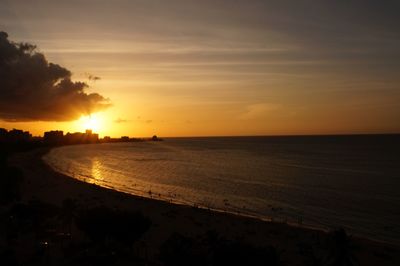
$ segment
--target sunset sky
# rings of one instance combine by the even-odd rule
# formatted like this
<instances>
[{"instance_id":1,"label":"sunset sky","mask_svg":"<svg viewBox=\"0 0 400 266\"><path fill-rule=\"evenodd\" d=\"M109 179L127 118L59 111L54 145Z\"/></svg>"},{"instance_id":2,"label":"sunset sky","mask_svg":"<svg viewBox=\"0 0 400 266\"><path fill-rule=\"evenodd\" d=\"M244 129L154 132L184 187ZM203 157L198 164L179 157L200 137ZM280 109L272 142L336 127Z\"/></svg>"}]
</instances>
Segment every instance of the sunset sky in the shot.
<instances>
[{"instance_id":1,"label":"sunset sky","mask_svg":"<svg viewBox=\"0 0 400 266\"><path fill-rule=\"evenodd\" d=\"M72 72L72 80L87 82L87 93L98 93L109 100L111 105L89 118L67 121L63 119L36 116L30 119L6 119L14 109L0 117L0 127L25 129L37 136L48 130L82 131L91 126L103 136L180 136L311 134L361 133L400 133L400 1L274 1L194 0L68 1L32 1L0 0L0 31L7 32L9 41L34 43L48 61L59 65Z\"/></svg>"}]
</instances>

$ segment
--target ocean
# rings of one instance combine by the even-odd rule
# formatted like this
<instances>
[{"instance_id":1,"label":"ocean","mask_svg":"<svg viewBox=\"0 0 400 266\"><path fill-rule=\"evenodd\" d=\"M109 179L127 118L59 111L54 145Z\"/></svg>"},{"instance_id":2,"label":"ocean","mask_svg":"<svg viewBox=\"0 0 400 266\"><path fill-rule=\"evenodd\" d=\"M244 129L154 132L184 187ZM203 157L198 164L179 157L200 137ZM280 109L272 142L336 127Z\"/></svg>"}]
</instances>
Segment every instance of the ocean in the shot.
<instances>
[{"instance_id":1,"label":"ocean","mask_svg":"<svg viewBox=\"0 0 400 266\"><path fill-rule=\"evenodd\" d=\"M80 180L132 194L188 205L285 222L328 229L342 227L351 234L400 245L400 135L354 135L349 136L241 137L168 138L159 142L140 142L96 144L65 146L52 149L43 159L55 170Z\"/></svg>"}]
</instances>

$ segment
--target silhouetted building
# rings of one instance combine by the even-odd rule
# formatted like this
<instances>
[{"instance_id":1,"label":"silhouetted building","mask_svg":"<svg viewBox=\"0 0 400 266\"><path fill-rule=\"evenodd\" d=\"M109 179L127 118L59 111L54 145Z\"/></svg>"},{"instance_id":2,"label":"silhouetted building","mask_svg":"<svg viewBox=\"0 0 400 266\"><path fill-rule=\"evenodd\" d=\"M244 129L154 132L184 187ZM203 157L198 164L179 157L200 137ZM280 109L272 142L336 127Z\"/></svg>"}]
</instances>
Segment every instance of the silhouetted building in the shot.
<instances>
[{"instance_id":1,"label":"silhouetted building","mask_svg":"<svg viewBox=\"0 0 400 266\"><path fill-rule=\"evenodd\" d=\"M123 141L129 141L130 140L128 136L121 136L120 140Z\"/></svg>"},{"instance_id":2,"label":"silhouetted building","mask_svg":"<svg viewBox=\"0 0 400 266\"><path fill-rule=\"evenodd\" d=\"M8 139L11 141L15 142L24 141L28 141L31 139L32 135L27 131L20 130L16 129L13 129L8 132Z\"/></svg>"},{"instance_id":3,"label":"silhouetted building","mask_svg":"<svg viewBox=\"0 0 400 266\"><path fill-rule=\"evenodd\" d=\"M98 134L92 132L92 130L88 129L87 128L84 138L85 138L85 142L89 143L93 143L98 142Z\"/></svg>"},{"instance_id":4,"label":"silhouetted building","mask_svg":"<svg viewBox=\"0 0 400 266\"><path fill-rule=\"evenodd\" d=\"M32 135L27 131L20 130L16 129L13 129L9 131L3 128L0 128L0 141L3 142L12 143L27 142L32 140Z\"/></svg>"},{"instance_id":5,"label":"silhouetted building","mask_svg":"<svg viewBox=\"0 0 400 266\"><path fill-rule=\"evenodd\" d=\"M8 131L6 129L2 128L0 128L0 140L5 140L7 137Z\"/></svg>"},{"instance_id":6,"label":"silhouetted building","mask_svg":"<svg viewBox=\"0 0 400 266\"><path fill-rule=\"evenodd\" d=\"M89 142L94 143L99 141L99 139L98 134L92 134L89 140Z\"/></svg>"},{"instance_id":7,"label":"silhouetted building","mask_svg":"<svg viewBox=\"0 0 400 266\"><path fill-rule=\"evenodd\" d=\"M163 139L158 138L155 134L151 139L153 141L160 141Z\"/></svg>"},{"instance_id":8,"label":"silhouetted building","mask_svg":"<svg viewBox=\"0 0 400 266\"><path fill-rule=\"evenodd\" d=\"M84 133L79 132L73 133L67 133L64 138L66 144L70 144L89 143L96 143L99 141L98 134L92 133L92 130L86 130L86 132Z\"/></svg>"},{"instance_id":9,"label":"silhouetted building","mask_svg":"<svg viewBox=\"0 0 400 266\"><path fill-rule=\"evenodd\" d=\"M64 139L63 131L59 131L58 130L54 131L49 131L44 133L44 141L49 144L59 144L63 143Z\"/></svg>"}]
</instances>

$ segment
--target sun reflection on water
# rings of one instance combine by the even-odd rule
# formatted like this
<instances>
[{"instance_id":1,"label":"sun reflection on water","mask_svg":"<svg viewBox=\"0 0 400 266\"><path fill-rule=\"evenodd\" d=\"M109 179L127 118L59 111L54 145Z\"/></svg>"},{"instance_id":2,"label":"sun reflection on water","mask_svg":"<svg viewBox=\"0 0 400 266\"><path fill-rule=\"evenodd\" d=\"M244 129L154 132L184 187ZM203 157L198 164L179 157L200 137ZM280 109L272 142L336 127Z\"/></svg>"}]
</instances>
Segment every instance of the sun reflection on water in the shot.
<instances>
[{"instance_id":1,"label":"sun reflection on water","mask_svg":"<svg viewBox=\"0 0 400 266\"><path fill-rule=\"evenodd\" d=\"M102 173L102 165L101 161L96 158L95 157L92 161L92 171L91 176L93 177L95 185L96 184L100 184L104 179Z\"/></svg>"}]
</instances>

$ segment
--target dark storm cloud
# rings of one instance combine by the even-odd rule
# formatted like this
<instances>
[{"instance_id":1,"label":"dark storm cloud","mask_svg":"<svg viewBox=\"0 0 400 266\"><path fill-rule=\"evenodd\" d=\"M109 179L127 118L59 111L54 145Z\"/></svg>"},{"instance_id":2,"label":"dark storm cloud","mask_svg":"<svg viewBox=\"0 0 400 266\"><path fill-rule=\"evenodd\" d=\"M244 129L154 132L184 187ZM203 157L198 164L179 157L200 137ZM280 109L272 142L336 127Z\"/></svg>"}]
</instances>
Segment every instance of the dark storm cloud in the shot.
<instances>
[{"instance_id":1,"label":"dark storm cloud","mask_svg":"<svg viewBox=\"0 0 400 266\"><path fill-rule=\"evenodd\" d=\"M84 90L88 87L86 83L71 81L71 72L65 68L47 61L44 55L35 51L36 46L26 43L15 43L8 40L8 35L4 32L0 32L0 119L8 121L65 121L77 119L83 114L89 114L106 108L110 106L108 99L96 93L87 94Z\"/></svg>"}]
</instances>

